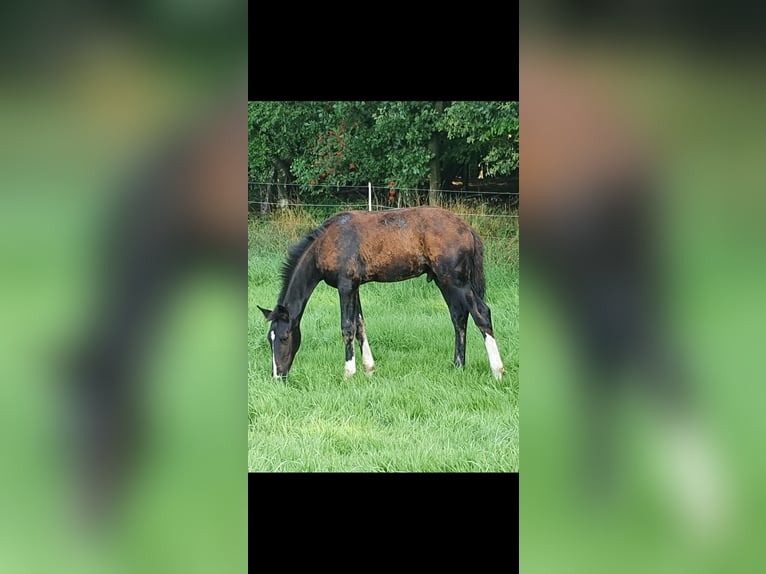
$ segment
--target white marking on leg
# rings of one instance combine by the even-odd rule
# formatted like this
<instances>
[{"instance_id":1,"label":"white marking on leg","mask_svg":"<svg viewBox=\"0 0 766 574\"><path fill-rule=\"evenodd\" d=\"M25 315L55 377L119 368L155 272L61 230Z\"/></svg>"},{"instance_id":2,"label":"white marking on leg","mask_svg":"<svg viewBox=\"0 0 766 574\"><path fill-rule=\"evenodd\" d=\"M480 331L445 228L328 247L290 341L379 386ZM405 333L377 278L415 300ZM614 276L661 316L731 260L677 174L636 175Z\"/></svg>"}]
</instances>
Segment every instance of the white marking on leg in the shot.
<instances>
[{"instance_id":1,"label":"white marking on leg","mask_svg":"<svg viewBox=\"0 0 766 574\"><path fill-rule=\"evenodd\" d=\"M367 375L374 373L374 361L366 334L365 324L361 313L358 316L358 334L360 334L362 339L361 343L363 367Z\"/></svg>"},{"instance_id":2,"label":"white marking on leg","mask_svg":"<svg viewBox=\"0 0 766 574\"><path fill-rule=\"evenodd\" d=\"M504 372L504 368L497 346L495 339L489 335L485 335L485 344L487 351L492 372L494 377L499 380L502 376Z\"/></svg>"},{"instance_id":3,"label":"white marking on leg","mask_svg":"<svg viewBox=\"0 0 766 574\"><path fill-rule=\"evenodd\" d=\"M663 440L663 460L669 489L668 498L677 504L677 509L687 521L690 533L703 537L717 536L723 533L730 524L732 516L729 481L718 447L698 421L685 418L671 420Z\"/></svg>"},{"instance_id":4,"label":"white marking on leg","mask_svg":"<svg viewBox=\"0 0 766 574\"><path fill-rule=\"evenodd\" d=\"M270 336L272 343L272 356L273 376L274 378L278 378L277 372L277 368L274 351L273 344L273 343L275 339L275 335L274 331L270 331Z\"/></svg>"},{"instance_id":5,"label":"white marking on leg","mask_svg":"<svg viewBox=\"0 0 766 574\"><path fill-rule=\"evenodd\" d=\"M346 361L344 371L344 377L349 377L355 374L356 368L355 357L352 357L350 360Z\"/></svg>"},{"instance_id":6,"label":"white marking on leg","mask_svg":"<svg viewBox=\"0 0 766 574\"><path fill-rule=\"evenodd\" d=\"M374 370L374 361L368 341L365 336L362 343L363 367L366 372L370 375Z\"/></svg>"}]
</instances>

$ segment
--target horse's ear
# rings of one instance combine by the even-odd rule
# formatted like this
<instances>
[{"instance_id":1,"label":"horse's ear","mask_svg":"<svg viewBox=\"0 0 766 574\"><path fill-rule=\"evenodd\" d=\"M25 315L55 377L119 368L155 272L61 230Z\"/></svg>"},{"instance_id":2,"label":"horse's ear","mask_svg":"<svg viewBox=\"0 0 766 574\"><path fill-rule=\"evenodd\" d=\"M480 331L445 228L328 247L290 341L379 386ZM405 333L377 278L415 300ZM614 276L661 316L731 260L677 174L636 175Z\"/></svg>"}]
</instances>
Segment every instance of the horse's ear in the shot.
<instances>
[{"instance_id":1,"label":"horse's ear","mask_svg":"<svg viewBox=\"0 0 766 574\"><path fill-rule=\"evenodd\" d=\"M274 310L274 315L278 317L282 321L289 322L290 318L287 308L282 305L277 305Z\"/></svg>"},{"instance_id":2,"label":"horse's ear","mask_svg":"<svg viewBox=\"0 0 766 574\"><path fill-rule=\"evenodd\" d=\"M257 305L258 309L262 312L266 320L272 321L277 319L285 322L289 322L289 314L286 307L281 305L277 305L274 310L268 310L261 307Z\"/></svg>"}]
</instances>

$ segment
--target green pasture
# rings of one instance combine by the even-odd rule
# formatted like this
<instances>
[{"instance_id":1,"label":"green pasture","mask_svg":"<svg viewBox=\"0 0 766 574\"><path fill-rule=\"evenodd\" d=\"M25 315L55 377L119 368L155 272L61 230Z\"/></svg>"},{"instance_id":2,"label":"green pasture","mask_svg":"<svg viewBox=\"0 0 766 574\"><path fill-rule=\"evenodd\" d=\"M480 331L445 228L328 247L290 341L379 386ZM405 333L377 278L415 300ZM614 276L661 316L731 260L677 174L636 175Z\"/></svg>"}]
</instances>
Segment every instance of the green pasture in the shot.
<instances>
[{"instance_id":1,"label":"green pasture","mask_svg":"<svg viewBox=\"0 0 766 574\"><path fill-rule=\"evenodd\" d=\"M288 214L267 220L254 218L249 225L248 305L249 471L305 472L517 472L519 467L518 366L519 326L519 301L518 248L515 220L492 218L491 238L485 241L485 266L487 281L487 302L491 309L498 346L507 371L500 382L492 377L481 334L469 318L465 368L453 367L454 333L448 310L437 288L423 277L396 283L363 285L360 290L369 340L376 363L375 375L368 376L362 371L360 354L357 348L357 375L343 379L344 349L341 334L338 291L321 282L310 299L302 321L302 344L286 382L273 380L271 370L271 350L266 338L268 325L255 305L272 308L280 289L280 270L290 244L321 222L325 215Z\"/></svg>"}]
</instances>

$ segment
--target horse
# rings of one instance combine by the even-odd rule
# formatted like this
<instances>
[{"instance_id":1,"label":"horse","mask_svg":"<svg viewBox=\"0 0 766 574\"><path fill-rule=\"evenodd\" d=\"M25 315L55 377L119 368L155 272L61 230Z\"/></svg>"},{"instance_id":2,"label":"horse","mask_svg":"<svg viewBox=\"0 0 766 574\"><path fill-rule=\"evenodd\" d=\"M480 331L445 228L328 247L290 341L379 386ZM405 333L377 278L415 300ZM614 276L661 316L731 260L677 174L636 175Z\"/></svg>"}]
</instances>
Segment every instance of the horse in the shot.
<instances>
[{"instance_id":1,"label":"horse","mask_svg":"<svg viewBox=\"0 0 766 574\"><path fill-rule=\"evenodd\" d=\"M215 100L200 120L163 136L109 185L118 197L104 216L104 226L96 258L95 292L104 296L94 302L83 332L67 346L65 371L72 402L72 440L78 463L78 486L82 491L85 518L96 524L115 516L127 485L144 455L147 438L142 418L146 410L148 382L138 368L151 350L148 340L162 318L162 309L197 269L215 269L236 281L240 274L246 242L242 222L242 188L247 183L240 167L247 162L247 143L239 92L222 101Z\"/></svg>"},{"instance_id":2,"label":"horse","mask_svg":"<svg viewBox=\"0 0 766 574\"><path fill-rule=\"evenodd\" d=\"M544 37L521 43L520 66L520 99L524 101L524 167L520 171L520 187L524 189L525 255L529 292L545 292L550 307L561 319L565 343L573 349L574 368L571 372L578 392L575 417L580 453L575 459L582 464L582 486L603 505L605 496L613 495L624 446L618 443L622 429L618 419L626 390L631 398L647 399L661 426L660 443L670 467L668 477L694 479L691 483L670 485L674 490L663 495L688 505L690 526L718 527L725 522L719 504L726 492L719 483L717 454L700 426L694 373L669 322L669 286L672 270L664 258L666 237L659 212L665 188L661 177L666 168L658 146L636 122L633 110L624 103L608 59L582 48L579 37L574 44ZM544 412L542 394L525 404Z\"/></svg>"},{"instance_id":3,"label":"horse","mask_svg":"<svg viewBox=\"0 0 766 574\"><path fill-rule=\"evenodd\" d=\"M359 343L364 371L370 375L374 372L375 364L366 333L366 326L359 295L359 285L370 282L398 282L427 274L427 281L436 284L448 306L455 333L454 365L459 368L465 364L465 339L467 320L469 313L483 336L492 374L498 381L503 376L504 368L495 339L490 309L485 302L485 280L482 241L474 229L455 214L439 207L423 206L382 212L348 211L335 214L290 248L282 273L282 286L276 306L271 310L257 306L270 324L267 337L272 353L272 373L275 378L287 377L301 343L300 323L309 298L321 280L338 290L340 300L341 332L345 347L344 378L356 374L354 339Z\"/></svg>"}]
</instances>

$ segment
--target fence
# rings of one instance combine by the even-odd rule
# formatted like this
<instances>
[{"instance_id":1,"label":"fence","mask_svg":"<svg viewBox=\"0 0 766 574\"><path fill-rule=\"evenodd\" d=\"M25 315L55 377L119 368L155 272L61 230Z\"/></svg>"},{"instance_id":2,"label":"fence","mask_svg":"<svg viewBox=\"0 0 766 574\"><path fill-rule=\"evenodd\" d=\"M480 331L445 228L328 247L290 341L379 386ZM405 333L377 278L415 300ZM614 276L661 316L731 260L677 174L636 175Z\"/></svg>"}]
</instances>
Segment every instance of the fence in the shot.
<instances>
[{"instance_id":1,"label":"fence","mask_svg":"<svg viewBox=\"0 0 766 574\"><path fill-rule=\"evenodd\" d=\"M341 210L361 210L378 211L396 209L415 200L416 205L426 204L431 190L398 188L389 186L348 186L340 188L323 186L316 186L317 191L306 201L297 200L298 192L306 189L295 184L249 181L248 202L250 210L264 216L284 210L305 208L328 215ZM505 191L442 189L435 192L441 205L450 209L476 227L485 239L509 240L518 236L518 192ZM319 201L322 195L330 195L335 200L331 202ZM396 201L389 201L393 188Z\"/></svg>"},{"instance_id":2,"label":"fence","mask_svg":"<svg viewBox=\"0 0 766 574\"><path fill-rule=\"evenodd\" d=\"M300 195L306 195L305 186L284 183L248 181L248 203L251 210L267 213L273 208L305 207L310 208L383 210L428 203L428 198L435 195L440 205L451 206L458 204L469 208L476 205L491 206L494 213L500 211L505 213L486 214L482 213L473 214L478 216L517 217L519 191L447 189L434 190L418 188L403 188L392 186L374 186L370 183L366 186L310 186L308 201L296 199ZM329 195L335 199L332 203L318 200L323 195ZM340 198L349 200L343 202Z\"/></svg>"}]
</instances>

